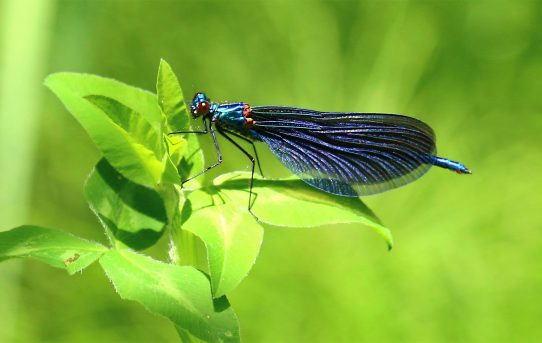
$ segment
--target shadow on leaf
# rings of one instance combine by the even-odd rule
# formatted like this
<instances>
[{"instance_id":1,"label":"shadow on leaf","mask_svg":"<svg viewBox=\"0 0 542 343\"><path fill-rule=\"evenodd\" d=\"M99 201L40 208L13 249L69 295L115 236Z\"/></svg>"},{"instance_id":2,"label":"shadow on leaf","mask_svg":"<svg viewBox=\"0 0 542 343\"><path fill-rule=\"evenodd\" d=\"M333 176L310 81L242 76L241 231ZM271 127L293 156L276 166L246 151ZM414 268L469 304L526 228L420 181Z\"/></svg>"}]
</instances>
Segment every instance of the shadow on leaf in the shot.
<instances>
[{"instance_id":1,"label":"shadow on leaf","mask_svg":"<svg viewBox=\"0 0 542 343\"><path fill-rule=\"evenodd\" d=\"M106 160L102 159L88 178L85 189L87 198L91 207L99 216L106 227L113 235L115 240L120 241L131 248L138 250L147 248L153 245L161 236L167 223L167 216L164 203L158 192L130 181L117 172Z\"/></svg>"}]
</instances>

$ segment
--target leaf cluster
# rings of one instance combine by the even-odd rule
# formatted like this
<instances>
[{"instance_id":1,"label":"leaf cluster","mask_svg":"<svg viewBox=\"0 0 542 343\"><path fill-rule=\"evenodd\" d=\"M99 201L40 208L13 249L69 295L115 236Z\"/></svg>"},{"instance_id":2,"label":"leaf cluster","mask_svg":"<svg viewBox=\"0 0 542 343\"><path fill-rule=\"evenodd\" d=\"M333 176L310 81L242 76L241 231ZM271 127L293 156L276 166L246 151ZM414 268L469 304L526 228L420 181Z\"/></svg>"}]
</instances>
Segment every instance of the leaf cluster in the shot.
<instances>
[{"instance_id":1,"label":"leaf cluster","mask_svg":"<svg viewBox=\"0 0 542 343\"><path fill-rule=\"evenodd\" d=\"M206 165L196 135L172 136L171 131L191 131L190 118L179 83L169 64L162 60L159 67L155 94L113 80L92 75L65 73L52 74L44 81L86 131L103 155L90 174L85 185L85 194L90 207L102 225L109 242L108 246L86 240L60 230L31 226L23 226L0 233L0 260L19 257L29 257L74 274L97 261L121 298L140 302L147 310L172 320L182 341L240 342L240 332L237 318L226 297L246 277L256 260L263 240L263 223L273 226L314 227L339 223L359 223L372 228L384 238L391 248L392 241L390 232L359 199L338 197L313 189L297 178L274 180L256 178L254 185L255 203L252 215L246 207L250 174L237 172L224 174L205 184L198 178L188 183L191 188L181 188L181 181L203 170ZM143 251L155 245L164 236L169 242L169 261L163 261L144 255Z\"/></svg>"}]
</instances>

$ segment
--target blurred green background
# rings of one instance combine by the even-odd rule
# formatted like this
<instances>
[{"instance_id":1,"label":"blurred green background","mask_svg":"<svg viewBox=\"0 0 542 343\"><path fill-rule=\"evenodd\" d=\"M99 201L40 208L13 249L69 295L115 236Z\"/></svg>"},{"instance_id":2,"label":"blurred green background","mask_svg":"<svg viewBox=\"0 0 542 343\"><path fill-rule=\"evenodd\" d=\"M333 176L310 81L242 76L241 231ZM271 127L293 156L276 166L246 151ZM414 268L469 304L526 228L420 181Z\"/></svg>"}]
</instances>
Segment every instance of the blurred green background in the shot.
<instances>
[{"instance_id":1,"label":"blurred green background","mask_svg":"<svg viewBox=\"0 0 542 343\"><path fill-rule=\"evenodd\" d=\"M464 177L436 168L414 184L364 200L394 232L396 247L390 254L379 236L364 227L348 226L307 230L267 228L261 254L251 274L229 298L238 314L244 342L538 342L542 340L542 234L542 176L542 58L541 3L537 1L212 1L107 1L1 0L0 5L0 228L7 229L25 223L61 228L90 239L105 241L101 228L84 201L83 181L100 156L88 137L53 95L40 84L50 72L71 71L99 74L153 91L159 59L164 57L176 70L188 99L197 90L205 90L214 100L245 101L254 105L279 104L338 111L372 111L410 114L429 123L437 131L439 155L464 162L474 173ZM150 315L139 304L121 301L97 265L74 277L36 262L8 261L0 265L0 342L177 342L175 329L164 319ZM249 168L244 156L223 141L225 160L220 172ZM263 170L274 176L289 175L263 146Z\"/></svg>"}]
</instances>

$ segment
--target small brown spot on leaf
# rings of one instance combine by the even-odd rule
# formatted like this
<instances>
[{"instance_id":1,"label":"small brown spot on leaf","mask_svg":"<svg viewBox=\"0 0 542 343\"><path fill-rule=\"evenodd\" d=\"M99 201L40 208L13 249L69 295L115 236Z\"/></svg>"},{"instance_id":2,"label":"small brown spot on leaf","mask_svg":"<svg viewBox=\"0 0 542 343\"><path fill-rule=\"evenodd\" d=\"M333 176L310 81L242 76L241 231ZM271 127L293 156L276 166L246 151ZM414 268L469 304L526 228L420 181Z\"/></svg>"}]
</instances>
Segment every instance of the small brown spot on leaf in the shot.
<instances>
[{"instance_id":1,"label":"small brown spot on leaf","mask_svg":"<svg viewBox=\"0 0 542 343\"><path fill-rule=\"evenodd\" d=\"M76 261L80 256L78 253L75 253L73 256L65 260L64 259L64 263L65 267L67 267L72 263Z\"/></svg>"}]
</instances>

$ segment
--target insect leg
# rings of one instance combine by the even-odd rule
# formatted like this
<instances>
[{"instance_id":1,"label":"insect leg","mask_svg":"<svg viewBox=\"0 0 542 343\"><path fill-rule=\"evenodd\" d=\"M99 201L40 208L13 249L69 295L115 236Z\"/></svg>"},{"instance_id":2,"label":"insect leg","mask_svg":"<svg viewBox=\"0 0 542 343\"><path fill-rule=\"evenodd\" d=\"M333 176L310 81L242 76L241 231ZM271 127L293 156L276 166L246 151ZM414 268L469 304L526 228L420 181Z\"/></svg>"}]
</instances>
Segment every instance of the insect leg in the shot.
<instances>
[{"instance_id":1,"label":"insect leg","mask_svg":"<svg viewBox=\"0 0 542 343\"><path fill-rule=\"evenodd\" d=\"M198 134L206 134L209 132L208 129L205 118L202 119L204 130L202 131L176 131L168 133L168 135L183 134L191 133Z\"/></svg>"},{"instance_id":2,"label":"insect leg","mask_svg":"<svg viewBox=\"0 0 542 343\"><path fill-rule=\"evenodd\" d=\"M206 168L202 171L191 177L181 182L182 185L187 182L203 174L209 170L221 164L222 160L222 156L218 143L215 133L215 132L211 123L210 124L209 122L207 127L207 123L204 119L205 131L201 133L207 133L209 130L213 139L218 158L216 163Z\"/></svg>"},{"instance_id":3,"label":"insect leg","mask_svg":"<svg viewBox=\"0 0 542 343\"><path fill-rule=\"evenodd\" d=\"M252 206L252 192L254 176L255 162L255 158L251 155L242 147L230 137L227 134L225 130L224 130L218 126L217 125L217 129L220 134L229 141L248 157L252 164L251 176L249 184L249 194L248 211L252 214L254 215L251 210ZM230 133L232 132L226 131Z\"/></svg>"},{"instance_id":4,"label":"insect leg","mask_svg":"<svg viewBox=\"0 0 542 343\"><path fill-rule=\"evenodd\" d=\"M243 140L252 145L254 153L254 156L259 170L262 177L264 177L264 175L261 168L260 161L256 148L256 147L253 141L241 135L229 130L223 129L221 129L222 131L232 135L238 138Z\"/></svg>"}]
</instances>

